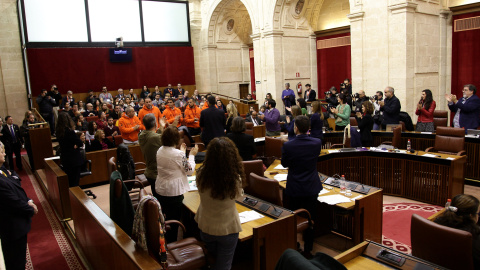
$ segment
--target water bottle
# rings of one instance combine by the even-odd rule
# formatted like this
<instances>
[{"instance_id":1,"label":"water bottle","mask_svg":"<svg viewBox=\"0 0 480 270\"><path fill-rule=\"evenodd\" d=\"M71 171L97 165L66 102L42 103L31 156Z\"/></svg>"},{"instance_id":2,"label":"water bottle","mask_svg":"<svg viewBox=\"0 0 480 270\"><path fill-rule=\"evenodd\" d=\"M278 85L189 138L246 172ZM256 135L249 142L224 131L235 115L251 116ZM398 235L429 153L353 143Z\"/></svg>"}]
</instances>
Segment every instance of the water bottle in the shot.
<instances>
[{"instance_id":1,"label":"water bottle","mask_svg":"<svg viewBox=\"0 0 480 270\"><path fill-rule=\"evenodd\" d=\"M445 205L445 208L448 209L448 208L451 204L451 199L447 199L447 201Z\"/></svg>"},{"instance_id":2,"label":"water bottle","mask_svg":"<svg viewBox=\"0 0 480 270\"><path fill-rule=\"evenodd\" d=\"M345 193L346 191L345 179L344 175L341 175L340 182L340 193Z\"/></svg>"},{"instance_id":3,"label":"water bottle","mask_svg":"<svg viewBox=\"0 0 480 270\"><path fill-rule=\"evenodd\" d=\"M410 139L408 139L407 146L407 151L410 151L411 149L411 143Z\"/></svg>"}]
</instances>

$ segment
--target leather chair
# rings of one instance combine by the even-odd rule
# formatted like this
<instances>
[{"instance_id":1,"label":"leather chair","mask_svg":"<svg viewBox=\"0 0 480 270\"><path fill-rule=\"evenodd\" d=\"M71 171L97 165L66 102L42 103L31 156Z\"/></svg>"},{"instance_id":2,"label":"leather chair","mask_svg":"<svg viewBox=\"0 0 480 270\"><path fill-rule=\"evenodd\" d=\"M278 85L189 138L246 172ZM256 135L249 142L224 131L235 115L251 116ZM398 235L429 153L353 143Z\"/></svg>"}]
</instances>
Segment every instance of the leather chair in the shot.
<instances>
[{"instance_id":1,"label":"leather chair","mask_svg":"<svg viewBox=\"0 0 480 270\"><path fill-rule=\"evenodd\" d=\"M402 127L399 126L399 127L394 128L393 133L393 137L392 141L387 141L381 143L383 144L389 144L396 148L400 148L401 146L401 137Z\"/></svg>"},{"instance_id":2,"label":"leather chair","mask_svg":"<svg viewBox=\"0 0 480 270\"><path fill-rule=\"evenodd\" d=\"M100 118L97 116L89 116L84 119L88 122L95 121L96 121Z\"/></svg>"},{"instance_id":3,"label":"leather chair","mask_svg":"<svg viewBox=\"0 0 480 270\"><path fill-rule=\"evenodd\" d=\"M333 118L327 118L327 122L329 127L334 131L335 131L335 125L336 127L335 123L335 119Z\"/></svg>"},{"instance_id":4,"label":"leather chair","mask_svg":"<svg viewBox=\"0 0 480 270\"><path fill-rule=\"evenodd\" d=\"M262 177L252 172L249 175L249 182L252 192L253 193L247 193L258 198L276 205L283 207L282 195L278 181L274 180L264 177ZM309 227L313 227L313 222L310 213L305 209L295 209L293 212L295 216L297 227L297 233L303 232L305 230Z\"/></svg>"},{"instance_id":5,"label":"leather chair","mask_svg":"<svg viewBox=\"0 0 480 270\"><path fill-rule=\"evenodd\" d=\"M411 237L412 255L417 257L450 269L460 269L464 270L473 269L472 242L472 235L468 232L452 228L437 224L418 215L413 214L411 220Z\"/></svg>"},{"instance_id":6,"label":"leather chair","mask_svg":"<svg viewBox=\"0 0 480 270\"><path fill-rule=\"evenodd\" d=\"M281 150L283 145L283 141L279 138L275 138L266 136L265 139L265 156L268 157L273 157L278 158L280 159L282 155L282 151Z\"/></svg>"},{"instance_id":7,"label":"leather chair","mask_svg":"<svg viewBox=\"0 0 480 270\"><path fill-rule=\"evenodd\" d=\"M247 182L247 184L244 188L245 193L250 194L252 194L250 188L250 178L249 176L252 172L260 176L264 176L263 164L263 160L253 160L249 161L242 161Z\"/></svg>"},{"instance_id":8,"label":"leather chair","mask_svg":"<svg viewBox=\"0 0 480 270\"><path fill-rule=\"evenodd\" d=\"M185 133L183 130L181 130L179 131L180 137L180 141L179 146L183 143L185 143L187 147L187 153L194 147L190 146L192 145L192 143L190 139ZM200 152L205 151L205 146L203 142L193 142L194 145L198 145L198 151Z\"/></svg>"},{"instance_id":9,"label":"leather chair","mask_svg":"<svg viewBox=\"0 0 480 270\"><path fill-rule=\"evenodd\" d=\"M189 269L200 269L206 265L205 253L202 244L194 238L192 237L184 239L171 243L167 243L167 257L166 261L170 270ZM154 258L157 262L161 263L159 236L160 238L159 210L157 204L150 200L147 200L143 208L145 224L145 234L147 242L147 246L150 256ZM179 226L185 233L185 227L179 222L175 220L170 220L165 222L168 230L168 225L175 223L181 225Z\"/></svg>"},{"instance_id":10,"label":"leather chair","mask_svg":"<svg viewBox=\"0 0 480 270\"><path fill-rule=\"evenodd\" d=\"M143 188L144 187L151 185L143 174L145 170L145 168L137 169L137 165L140 166L146 166L145 163L141 162L136 162L135 165L135 175L136 173L135 179L141 183ZM111 157L108 161L108 171L110 176L113 171L117 170L116 162L116 158L115 157ZM133 186L140 188L140 186L136 185ZM128 179L126 180L130 180L132 179Z\"/></svg>"},{"instance_id":11,"label":"leather chair","mask_svg":"<svg viewBox=\"0 0 480 270\"><path fill-rule=\"evenodd\" d=\"M355 117L350 117L350 125L353 126L358 126L358 123Z\"/></svg>"},{"instance_id":12,"label":"leather chair","mask_svg":"<svg viewBox=\"0 0 480 270\"><path fill-rule=\"evenodd\" d=\"M435 152L448 154L461 156L466 155L465 146L465 131L463 128L445 127L438 127L436 131L435 142L434 147L427 148L424 152Z\"/></svg>"},{"instance_id":13,"label":"leather chair","mask_svg":"<svg viewBox=\"0 0 480 270\"><path fill-rule=\"evenodd\" d=\"M247 134L253 136L253 126L254 126L252 122L245 122L245 128L246 126L245 134Z\"/></svg>"},{"instance_id":14,"label":"leather chair","mask_svg":"<svg viewBox=\"0 0 480 270\"><path fill-rule=\"evenodd\" d=\"M439 126L446 127L448 126L448 111L444 110L435 110L433 114L433 119L435 131Z\"/></svg>"}]
</instances>

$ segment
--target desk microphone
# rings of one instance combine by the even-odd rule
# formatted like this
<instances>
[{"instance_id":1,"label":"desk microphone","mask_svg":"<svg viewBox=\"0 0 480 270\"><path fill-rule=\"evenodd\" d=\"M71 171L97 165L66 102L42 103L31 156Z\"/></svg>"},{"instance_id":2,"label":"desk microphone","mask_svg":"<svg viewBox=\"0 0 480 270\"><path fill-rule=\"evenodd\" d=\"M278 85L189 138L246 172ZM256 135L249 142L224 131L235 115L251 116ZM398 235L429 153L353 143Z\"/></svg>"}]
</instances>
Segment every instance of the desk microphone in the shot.
<instances>
[{"instance_id":1,"label":"desk microphone","mask_svg":"<svg viewBox=\"0 0 480 270\"><path fill-rule=\"evenodd\" d=\"M410 153L415 153L415 150L414 149L410 149Z\"/></svg>"}]
</instances>

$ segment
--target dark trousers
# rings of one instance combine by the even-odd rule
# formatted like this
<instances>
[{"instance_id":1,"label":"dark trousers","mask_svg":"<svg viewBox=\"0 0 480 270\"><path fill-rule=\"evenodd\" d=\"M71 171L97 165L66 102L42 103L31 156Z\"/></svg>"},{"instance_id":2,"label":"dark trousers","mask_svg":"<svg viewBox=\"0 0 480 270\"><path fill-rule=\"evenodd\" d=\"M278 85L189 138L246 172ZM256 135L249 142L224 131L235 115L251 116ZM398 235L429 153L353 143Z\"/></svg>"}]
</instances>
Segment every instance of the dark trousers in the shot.
<instances>
[{"instance_id":1,"label":"dark trousers","mask_svg":"<svg viewBox=\"0 0 480 270\"><path fill-rule=\"evenodd\" d=\"M146 178L150 184L152 193L153 196L159 200L160 200L159 195L156 191L155 188L156 179L151 179L153 178L146 177ZM162 207L163 209L163 206Z\"/></svg>"},{"instance_id":2,"label":"dark trousers","mask_svg":"<svg viewBox=\"0 0 480 270\"><path fill-rule=\"evenodd\" d=\"M33 172L34 168L34 161L33 154L30 142L25 142L25 145L24 145L27 152L28 157L31 169L32 169ZM28 140L29 140L29 138L25 138Z\"/></svg>"},{"instance_id":3,"label":"dark trousers","mask_svg":"<svg viewBox=\"0 0 480 270\"><path fill-rule=\"evenodd\" d=\"M2 238L1 241L6 270L25 270L26 260L27 240L27 236L26 234L19 239L14 240L6 239Z\"/></svg>"},{"instance_id":4,"label":"dark trousers","mask_svg":"<svg viewBox=\"0 0 480 270\"><path fill-rule=\"evenodd\" d=\"M218 269L231 269L234 254L238 240L239 233L235 233L227 235L221 236L216 236L205 233L200 230L200 238L205 244L209 254L213 255L216 259L211 269L217 270Z\"/></svg>"},{"instance_id":5,"label":"dark trousers","mask_svg":"<svg viewBox=\"0 0 480 270\"><path fill-rule=\"evenodd\" d=\"M199 128L194 128L188 127L188 130L191 136L200 135L201 131L201 129Z\"/></svg>"},{"instance_id":6,"label":"dark trousers","mask_svg":"<svg viewBox=\"0 0 480 270\"><path fill-rule=\"evenodd\" d=\"M335 131L343 131L344 130L346 126L342 126L336 125L335 127Z\"/></svg>"},{"instance_id":7,"label":"dark trousers","mask_svg":"<svg viewBox=\"0 0 480 270\"><path fill-rule=\"evenodd\" d=\"M67 175L68 176L69 186L72 187L79 186L80 174L81 170L81 166L69 166L63 165L63 169Z\"/></svg>"},{"instance_id":8,"label":"dark trousers","mask_svg":"<svg viewBox=\"0 0 480 270\"><path fill-rule=\"evenodd\" d=\"M158 195L158 199L162 208L162 211L165 215L166 220L176 220L181 221L183 209L183 201L184 197L183 195L175 196L170 196L172 197L166 196ZM166 234L165 236L167 243L171 243L177 241L178 231L178 225L172 225L170 230Z\"/></svg>"},{"instance_id":9,"label":"dark trousers","mask_svg":"<svg viewBox=\"0 0 480 270\"><path fill-rule=\"evenodd\" d=\"M15 154L16 160L16 165L17 169L22 170L23 168L21 158L21 143L19 142L15 142L17 143L13 143L10 147L7 148L10 150L6 151L6 154L8 158L10 170L14 170L14 165L13 154Z\"/></svg>"},{"instance_id":10,"label":"dark trousers","mask_svg":"<svg viewBox=\"0 0 480 270\"><path fill-rule=\"evenodd\" d=\"M301 208L305 209L310 213L312 220L316 220L317 212L317 199L318 195L311 196L295 197L290 196L286 196L287 201L288 209L293 210L293 211ZM313 248L314 233L313 228L310 227L303 232L304 248L304 252L311 252Z\"/></svg>"}]
</instances>

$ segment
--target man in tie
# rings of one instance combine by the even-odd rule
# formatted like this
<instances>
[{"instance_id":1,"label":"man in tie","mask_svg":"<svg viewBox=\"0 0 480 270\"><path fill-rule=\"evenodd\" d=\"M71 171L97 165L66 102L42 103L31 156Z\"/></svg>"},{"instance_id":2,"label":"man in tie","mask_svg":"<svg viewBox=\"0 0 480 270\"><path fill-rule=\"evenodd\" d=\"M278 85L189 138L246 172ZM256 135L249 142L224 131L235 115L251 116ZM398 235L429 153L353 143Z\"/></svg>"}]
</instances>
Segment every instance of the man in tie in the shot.
<instances>
[{"instance_id":1,"label":"man in tie","mask_svg":"<svg viewBox=\"0 0 480 270\"><path fill-rule=\"evenodd\" d=\"M262 125L263 124L261 119L257 116L257 112L256 111L252 111L251 113L252 114L247 117L246 118L246 122L252 122L254 126Z\"/></svg>"},{"instance_id":2,"label":"man in tie","mask_svg":"<svg viewBox=\"0 0 480 270\"><path fill-rule=\"evenodd\" d=\"M476 87L471 84L466 84L463 88L463 97L457 100L457 96L450 94L445 95L449 108L455 115L453 121L454 127L464 128L466 134L468 129L477 129L480 125L480 98L476 94Z\"/></svg>"},{"instance_id":3,"label":"man in tie","mask_svg":"<svg viewBox=\"0 0 480 270\"><path fill-rule=\"evenodd\" d=\"M178 99L175 103L175 107L181 109L185 107L186 103L184 99L183 93L178 95Z\"/></svg>"},{"instance_id":4,"label":"man in tie","mask_svg":"<svg viewBox=\"0 0 480 270\"><path fill-rule=\"evenodd\" d=\"M10 170L14 170L13 153L16 157L16 164L18 171L23 169L20 152L23 144L23 139L20 133L18 125L13 124L13 118L10 116L6 116L5 119L6 123L2 130L3 135L2 137L2 141L5 147L5 151L8 158L9 167Z\"/></svg>"},{"instance_id":5,"label":"man in tie","mask_svg":"<svg viewBox=\"0 0 480 270\"><path fill-rule=\"evenodd\" d=\"M305 101L310 102L312 102L316 100L316 91L312 89L310 84L306 84L305 86L306 88L306 92L305 90L304 97Z\"/></svg>"}]
</instances>

